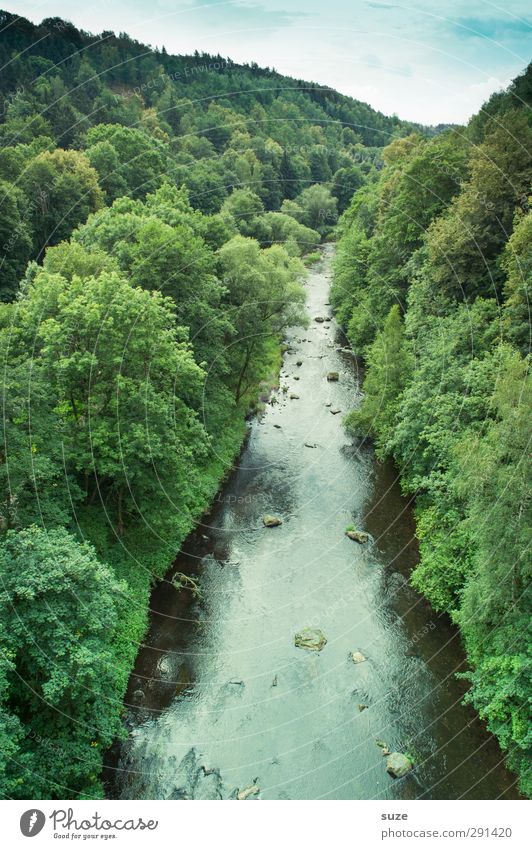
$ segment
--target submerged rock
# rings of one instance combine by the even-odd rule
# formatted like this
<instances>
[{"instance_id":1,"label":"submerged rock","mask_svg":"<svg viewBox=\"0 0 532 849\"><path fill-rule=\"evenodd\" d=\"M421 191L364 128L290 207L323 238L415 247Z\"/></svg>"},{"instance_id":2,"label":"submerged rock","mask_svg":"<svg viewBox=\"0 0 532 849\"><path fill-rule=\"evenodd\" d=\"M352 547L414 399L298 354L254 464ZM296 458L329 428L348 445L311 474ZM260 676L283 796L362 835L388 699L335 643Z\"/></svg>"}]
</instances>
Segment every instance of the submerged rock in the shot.
<instances>
[{"instance_id":1,"label":"submerged rock","mask_svg":"<svg viewBox=\"0 0 532 849\"><path fill-rule=\"evenodd\" d=\"M145 694L143 690L139 689L137 689L132 693L132 698L133 702L138 703L142 702L145 698Z\"/></svg>"},{"instance_id":2,"label":"submerged rock","mask_svg":"<svg viewBox=\"0 0 532 849\"><path fill-rule=\"evenodd\" d=\"M390 754L387 760L386 765L387 772L394 778L400 778L406 775L412 769L413 765L410 759L405 754L395 752Z\"/></svg>"},{"instance_id":3,"label":"submerged rock","mask_svg":"<svg viewBox=\"0 0 532 849\"><path fill-rule=\"evenodd\" d=\"M345 535L349 537L348 538L361 544L367 543L369 539L369 535L365 532L358 531L354 530L347 530Z\"/></svg>"},{"instance_id":4,"label":"submerged rock","mask_svg":"<svg viewBox=\"0 0 532 849\"><path fill-rule=\"evenodd\" d=\"M327 642L327 639L320 629L304 628L302 631L297 633L294 638L295 646L301 648L316 651L321 651Z\"/></svg>"},{"instance_id":5,"label":"submerged rock","mask_svg":"<svg viewBox=\"0 0 532 849\"><path fill-rule=\"evenodd\" d=\"M330 409L331 414L336 415L340 413L341 413L341 409Z\"/></svg>"},{"instance_id":6,"label":"submerged rock","mask_svg":"<svg viewBox=\"0 0 532 849\"><path fill-rule=\"evenodd\" d=\"M295 394L296 393L291 393L289 397L292 400L297 400L299 399L299 395Z\"/></svg>"},{"instance_id":7,"label":"submerged rock","mask_svg":"<svg viewBox=\"0 0 532 849\"><path fill-rule=\"evenodd\" d=\"M380 739L376 739L376 742L379 747L382 751L382 756L386 756L390 755L390 751L386 743Z\"/></svg>"},{"instance_id":8,"label":"submerged rock","mask_svg":"<svg viewBox=\"0 0 532 849\"><path fill-rule=\"evenodd\" d=\"M353 663L357 664L365 662L368 659L359 651L353 651L355 652L351 652L350 657Z\"/></svg>"},{"instance_id":9,"label":"submerged rock","mask_svg":"<svg viewBox=\"0 0 532 849\"><path fill-rule=\"evenodd\" d=\"M299 359L296 363L296 366L300 367L301 365L302 367L303 362L300 360Z\"/></svg>"},{"instance_id":10,"label":"submerged rock","mask_svg":"<svg viewBox=\"0 0 532 849\"><path fill-rule=\"evenodd\" d=\"M263 523L265 527L276 527L282 525L282 519L278 517L268 514L263 517Z\"/></svg>"},{"instance_id":11,"label":"submerged rock","mask_svg":"<svg viewBox=\"0 0 532 849\"><path fill-rule=\"evenodd\" d=\"M329 371L327 375L327 381L332 382L337 382L339 379L339 373L335 371Z\"/></svg>"}]
</instances>

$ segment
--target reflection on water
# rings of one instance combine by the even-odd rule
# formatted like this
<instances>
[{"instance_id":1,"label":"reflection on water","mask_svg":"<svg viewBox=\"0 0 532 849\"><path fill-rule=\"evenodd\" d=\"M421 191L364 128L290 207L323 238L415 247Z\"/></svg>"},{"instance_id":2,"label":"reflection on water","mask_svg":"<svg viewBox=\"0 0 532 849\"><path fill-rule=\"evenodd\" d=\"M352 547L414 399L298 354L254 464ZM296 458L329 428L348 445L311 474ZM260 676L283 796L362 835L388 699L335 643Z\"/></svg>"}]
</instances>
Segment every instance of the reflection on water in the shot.
<instances>
[{"instance_id":1,"label":"reflection on water","mask_svg":"<svg viewBox=\"0 0 532 849\"><path fill-rule=\"evenodd\" d=\"M329 318L328 293L331 247L307 282L310 328L292 332L281 376L281 386L261 419L253 422L237 469L216 500L211 515L186 544L173 569L200 577L203 594L200 602L165 581L153 591L151 629L137 660L128 691L130 737L108 766L109 794L123 798L232 798L239 792L248 799L515 798L514 779L501 764L501 752L470 709L459 704L466 686L454 676L464 665L457 633L410 588L407 579L417 556L411 507L400 494L393 466L377 463L369 445L351 444L341 426L342 415L356 403L359 381L355 359L341 348L346 344L332 321L315 322L315 316ZM393 751L410 753L416 768L404 779L394 780L387 773L380 741ZM320 628L328 639L320 653L294 647L294 634L305 627ZM348 523L370 532L371 543L361 546L344 535ZM264 528L261 517L268 512L283 519L281 527ZM349 655L359 650L367 660L356 665ZM328 371L339 371L339 382L327 381Z\"/></svg>"}]
</instances>

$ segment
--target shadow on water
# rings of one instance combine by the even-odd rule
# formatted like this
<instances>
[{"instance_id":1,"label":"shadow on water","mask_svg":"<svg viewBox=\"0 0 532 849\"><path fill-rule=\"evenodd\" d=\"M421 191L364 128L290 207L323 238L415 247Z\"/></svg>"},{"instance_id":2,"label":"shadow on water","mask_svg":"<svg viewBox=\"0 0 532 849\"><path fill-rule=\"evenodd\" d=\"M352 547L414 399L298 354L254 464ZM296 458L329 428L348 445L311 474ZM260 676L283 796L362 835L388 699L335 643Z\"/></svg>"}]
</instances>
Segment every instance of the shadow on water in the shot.
<instances>
[{"instance_id":1,"label":"shadow on water","mask_svg":"<svg viewBox=\"0 0 532 849\"><path fill-rule=\"evenodd\" d=\"M471 709L460 704L468 685L455 675L466 667L457 631L408 585L408 578L418 559L411 505L402 496L393 464L377 462L369 445L357 445L346 436L340 419L359 399L360 368L330 316L328 294L331 247L307 282L309 328L292 330L281 373L281 387L261 417L253 421L237 467L220 491L211 512L188 539L166 579L151 594L151 627L139 652L126 697L128 739L109 754L106 771L108 795L117 798L233 798L242 790L247 798L311 799L518 798L514 777L505 770L499 748ZM386 773L382 747L410 754L416 766L408 776L396 781ZM322 629L328 642L320 653L295 647L294 634L306 626ZM200 601L171 585L175 571L195 576L203 589ZM367 546L348 540L343 531L351 523L372 535ZM264 529L262 516L271 512L284 520L279 528ZM356 665L349 656L358 650L366 659ZM340 374L337 382L326 379L331 370Z\"/></svg>"}]
</instances>

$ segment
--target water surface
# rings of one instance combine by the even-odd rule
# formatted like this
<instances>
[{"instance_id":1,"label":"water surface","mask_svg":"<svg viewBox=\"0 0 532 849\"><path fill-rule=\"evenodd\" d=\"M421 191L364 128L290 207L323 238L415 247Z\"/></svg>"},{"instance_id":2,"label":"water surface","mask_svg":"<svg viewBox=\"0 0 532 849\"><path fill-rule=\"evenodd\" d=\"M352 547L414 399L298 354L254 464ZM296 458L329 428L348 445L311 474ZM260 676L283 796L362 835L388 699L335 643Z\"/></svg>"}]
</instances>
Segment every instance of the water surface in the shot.
<instances>
[{"instance_id":1,"label":"water surface","mask_svg":"<svg viewBox=\"0 0 532 849\"><path fill-rule=\"evenodd\" d=\"M307 280L309 328L291 331L280 382L289 390L275 392L263 416L253 422L236 469L215 502L211 515L187 542L173 569L199 577L204 595L199 603L187 592L176 592L167 579L153 591L151 629L139 654L127 696L130 736L108 768L110 794L122 798L229 798L254 784L264 799L516 798L515 779L503 766L501 751L471 710L460 704L466 685L455 678L464 661L456 631L407 585L407 578L417 559L411 507L401 496L392 464L378 464L369 445L355 445L342 428L342 416L358 402L360 373L333 321L314 321L331 316L328 295L332 247ZM409 752L416 767L405 779L395 780L386 774L385 761L377 739L392 751ZM294 633L307 626L323 630L328 642L319 654L294 647ZM343 532L349 523L370 533L373 541L363 546L349 540ZM262 526L265 512L281 517L283 525L269 530ZM359 650L368 660L355 665L349 657ZM339 372L338 383L326 380L329 371Z\"/></svg>"}]
</instances>

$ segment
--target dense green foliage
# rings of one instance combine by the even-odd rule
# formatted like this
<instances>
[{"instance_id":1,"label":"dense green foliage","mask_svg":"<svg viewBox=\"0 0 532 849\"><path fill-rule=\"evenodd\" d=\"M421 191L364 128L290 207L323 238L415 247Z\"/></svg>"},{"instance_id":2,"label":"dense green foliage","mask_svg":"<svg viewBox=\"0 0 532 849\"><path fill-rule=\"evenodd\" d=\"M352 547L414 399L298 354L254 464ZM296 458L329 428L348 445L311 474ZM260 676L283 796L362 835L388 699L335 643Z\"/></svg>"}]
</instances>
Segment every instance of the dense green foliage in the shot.
<instances>
[{"instance_id":1,"label":"dense green foliage","mask_svg":"<svg viewBox=\"0 0 532 849\"><path fill-rule=\"evenodd\" d=\"M56 18L37 26L3 11L0 98L0 345L2 372L2 449L0 455L0 573L3 611L0 626L0 794L17 798L100 796L102 754L121 730L122 697L146 625L150 583L164 574L186 536L208 506L243 441L245 418L262 382L275 380L283 329L302 320L304 261L315 259L317 242L328 236L366 174L381 166L380 147L417 129L335 92L250 66L238 66L217 56L176 57L153 51L123 35L84 33ZM514 289L514 310L521 311L519 288Z\"/></svg>"},{"instance_id":2,"label":"dense green foliage","mask_svg":"<svg viewBox=\"0 0 532 849\"><path fill-rule=\"evenodd\" d=\"M46 19L40 27L7 12L0 12L3 37L0 47L2 78L0 85L0 191L0 234L5 255L0 268L0 299L11 300L16 292L18 279L29 258L39 259L46 247L62 241L95 210L125 195L139 201L168 182L188 188L193 207L210 216L218 213L234 189L248 189L261 199L260 211L279 211L284 198L295 199L312 184L330 182L341 212L385 143L392 137L406 134L413 126L328 89L281 76L273 70L235 64L219 56L199 55L177 57L154 51L122 34L105 33L94 37L59 19ZM325 193L323 207L316 206L318 195L303 201L302 223L320 231L335 224L335 205ZM274 222L256 234L261 242L278 238L280 223Z\"/></svg>"},{"instance_id":3,"label":"dense green foliage","mask_svg":"<svg viewBox=\"0 0 532 849\"><path fill-rule=\"evenodd\" d=\"M496 95L466 128L453 129L429 140L417 134L395 141L383 151L384 170L370 174L367 184L357 192L341 220L333 293L334 305L356 351L367 358L363 405L346 418L348 428L373 438L379 455L395 457L405 491L417 495L417 528L421 558L411 580L437 610L446 610L460 627L471 668L469 698L498 739L520 777L523 792L532 795L531 755L532 751L532 602L530 586L530 306L532 218L528 198L532 184L532 71L530 67L505 93Z\"/></svg>"},{"instance_id":4,"label":"dense green foliage","mask_svg":"<svg viewBox=\"0 0 532 849\"><path fill-rule=\"evenodd\" d=\"M2 634L2 652L9 682L10 722L16 729L16 736L9 735L13 760L6 763L7 783L12 795L24 793L29 797L43 797L47 794L68 795L69 789L83 783L87 792L98 792L101 746L108 746L120 731L119 718L120 692L111 638L117 617L117 600L127 587L117 582L110 568L99 562L91 546L77 541L64 529L44 530L31 526L18 532L8 531L0 551L1 599L5 630Z\"/></svg>"}]
</instances>

